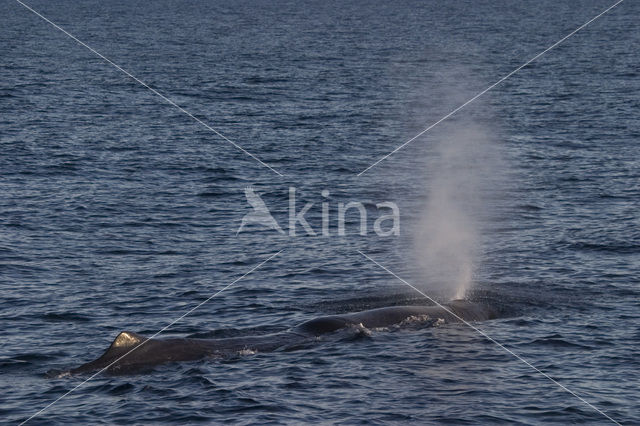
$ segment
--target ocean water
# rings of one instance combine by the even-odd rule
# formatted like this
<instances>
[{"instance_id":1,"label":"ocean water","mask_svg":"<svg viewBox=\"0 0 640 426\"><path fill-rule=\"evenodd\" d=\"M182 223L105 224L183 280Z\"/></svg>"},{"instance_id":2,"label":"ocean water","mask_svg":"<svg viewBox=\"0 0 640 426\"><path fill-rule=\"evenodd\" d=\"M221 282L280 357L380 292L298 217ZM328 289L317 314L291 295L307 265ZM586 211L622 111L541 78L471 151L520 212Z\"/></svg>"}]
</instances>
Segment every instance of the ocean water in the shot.
<instances>
[{"instance_id":1,"label":"ocean water","mask_svg":"<svg viewBox=\"0 0 640 426\"><path fill-rule=\"evenodd\" d=\"M74 367L98 357L122 329L151 335L225 287L234 284L165 331L166 336L242 336L280 331L313 317L406 303L424 303L424 297L362 255L359 250L428 294L440 294L417 264L414 240L436 184L481 167L482 189L474 193L472 287L467 296L497 307L501 317L474 325L598 409L591 407L466 325L412 326L329 336L299 348L160 366L145 374L94 377L29 421L33 424L162 423L233 423L606 424L612 419L622 424L640 424L640 213L640 40L638 3L627 0L389 158L357 176L372 163L610 6L606 1L553 2L459 1L342 2L30 1L28 5L189 112L191 118L15 1L0 2L0 314L2 325L0 415L8 424L20 423L83 382L87 377L57 377L46 372ZM442 180L440 147L468 138L468 128L491 143L491 159L475 155ZM252 211L244 195L247 186L258 192L285 233L253 226L237 234L243 216ZM381 202L395 202L400 212L400 235L381 236L371 231ZM367 235L359 235L358 215L348 215L345 235L338 235L338 202L361 201L369 214ZM288 232L289 190L295 187L297 212L311 202L307 219L317 236L298 226L295 237ZM195 116L273 168L269 168L193 120ZM329 207L328 235L322 235L322 203ZM279 255L249 272L279 250Z\"/></svg>"}]
</instances>

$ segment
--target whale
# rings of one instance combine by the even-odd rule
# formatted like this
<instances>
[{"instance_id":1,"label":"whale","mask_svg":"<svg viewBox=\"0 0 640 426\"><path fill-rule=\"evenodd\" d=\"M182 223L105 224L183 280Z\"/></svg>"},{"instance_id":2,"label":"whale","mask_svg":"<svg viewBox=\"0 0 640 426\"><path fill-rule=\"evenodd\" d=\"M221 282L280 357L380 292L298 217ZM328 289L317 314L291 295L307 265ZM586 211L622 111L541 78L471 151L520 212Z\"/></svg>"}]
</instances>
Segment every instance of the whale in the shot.
<instances>
[{"instance_id":1,"label":"whale","mask_svg":"<svg viewBox=\"0 0 640 426\"><path fill-rule=\"evenodd\" d=\"M161 364L185 361L193 361L209 358L221 358L234 354L242 353L269 352L318 340L320 336L336 332L349 327L364 327L368 329L383 328L401 324L407 320L416 317L437 321L441 324L489 320L497 317L497 312L488 306L463 300L455 300L443 305L427 306L392 306L345 314L324 316L306 321L294 327L281 332L263 335L209 339L197 338L148 338L135 332L121 331L101 357L66 372L73 375L95 372L104 372L108 374L132 374L145 371Z\"/></svg>"}]
</instances>

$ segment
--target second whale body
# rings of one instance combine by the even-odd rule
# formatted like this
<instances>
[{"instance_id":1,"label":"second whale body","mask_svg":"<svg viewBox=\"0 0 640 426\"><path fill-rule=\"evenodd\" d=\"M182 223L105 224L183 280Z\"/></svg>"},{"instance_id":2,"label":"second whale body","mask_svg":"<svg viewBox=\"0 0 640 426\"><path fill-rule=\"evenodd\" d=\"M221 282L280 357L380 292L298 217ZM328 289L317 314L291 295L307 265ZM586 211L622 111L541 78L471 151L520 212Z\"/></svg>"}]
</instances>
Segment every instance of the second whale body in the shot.
<instances>
[{"instance_id":1,"label":"second whale body","mask_svg":"<svg viewBox=\"0 0 640 426\"><path fill-rule=\"evenodd\" d=\"M487 306L462 300L455 300L444 305L434 306L397 306L380 308L347 314L319 317L282 332L264 335L213 339L183 338L150 339L136 333L124 331L118 335L104 354L97 359L69 371L70 374L80 374L103 370L112 374L132 374L165 363L183 361L193 361L209 357L219 357L243 351L267 352L313 340L322 335L352 326L362 325L367 328L380 328L399 324L412 317L426 317L443 321L447 323L488 320L496 317L495 311Z\"/></svg>"}]
</instances>

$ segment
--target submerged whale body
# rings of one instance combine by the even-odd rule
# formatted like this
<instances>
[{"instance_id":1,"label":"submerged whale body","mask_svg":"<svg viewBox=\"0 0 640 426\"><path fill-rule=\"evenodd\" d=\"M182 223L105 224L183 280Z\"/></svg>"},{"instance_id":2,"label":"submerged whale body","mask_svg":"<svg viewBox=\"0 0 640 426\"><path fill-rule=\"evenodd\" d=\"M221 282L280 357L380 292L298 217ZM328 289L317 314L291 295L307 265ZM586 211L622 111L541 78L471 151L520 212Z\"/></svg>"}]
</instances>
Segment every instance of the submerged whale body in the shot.
<instances>
[{"instance_id":1,"label":"submerged whale body","mask_svg":"<svg viewBox=\"0 0 640 426\"><path fill-rule=\"evenodd\" d=\"M495 312L489 307L461 300L455 300L443 306L398 306L381 308L348 314L320 317L303 323L291 329L279 333L257 336L210 339L182 338L151 339L132 332L121 332L102 356L95 360L69 371L72 375L102 370L112 374L129 374L142 371L163 363L182 361L193 361L208 357L221 357L243 351L266 352L311 341L324 334L334 332L348 327L361 325L367 328L379 328L399 324L412 317L419 316L442 320L446 323L465 321L479 321L495 318Z\"/></svg>"}]
</instances>

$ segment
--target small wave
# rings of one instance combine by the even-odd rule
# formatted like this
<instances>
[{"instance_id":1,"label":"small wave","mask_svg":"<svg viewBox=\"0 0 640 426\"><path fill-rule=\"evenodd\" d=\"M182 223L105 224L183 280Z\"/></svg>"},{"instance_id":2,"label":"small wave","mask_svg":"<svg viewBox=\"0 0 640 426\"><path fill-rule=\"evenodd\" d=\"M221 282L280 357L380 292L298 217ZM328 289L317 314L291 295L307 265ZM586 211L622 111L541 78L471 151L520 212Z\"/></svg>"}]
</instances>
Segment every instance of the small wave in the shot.
<instances>
[{"instance_id":1,"label":"small wave","mask_svg":"<svg viewBox=\"0 0 640 426\"><path fill-rule=\"evenodd\" d=\"M11 357L4 357L0 358L0 370L23 370L29 366L39 366L47 363L57 358L58 357L53 355L31 354L24 354Z\"/></svg>"},{"instance_id":2,"label":"small wave","mask_svg":"<svg viewBox=\"0 0 640 426\"><path fill-rule=\"evenodd\" d=\"M59 312L61 313L53 312L48 312L44 314L43 313L42 317L45 321L52 322L90 322L92 319L84 315L72 312Z\"/></svg>"},{"instance_id":3,"label":"small wave","mask_svg":"<svg viewBox=\"0 0 640 426\"><path fill-rule=\"evenodd\" d=\"M108 382L106 383L97 385L92 387L90 391L93 392L101 392L116 396L125 394L130 393L135 389L134 385L130 383L112 383Z\"/></svg>"},{"instance_id":4,"label":"small wave","mask_svg":"<svg viewBox=\"0 0 640 426\"><path fill-rule=\"evenodd\" d=\"M51 379L60 379L64 378L71 377L71 372L68 370L50 369L52 370L48 370L45 374L45 377Z\"/></svg>"},{"instance_id":5,"label":"small wave","mask_svg":"<svg viewBox=\"0 0 640 426\"><path fill-rule=\"evenodd\" d=\"M517 207L518 209L526 211L539 211L543 210L543 207L531 204L522 204Z\"/></svg>"},{"instance_id":6,"label":"small wave","mask_svg":"<svg viewBox=\"0 0 640 426\"><path fill-rule=\"evenodd\" d=\"M265 77L255 75L257 76L251 76L244 79L247 84L259 84L280 83L288 83L290 79L281 77Z\"/></svg>"},{"instance_id":7,"label":"small wave","mask_svg":"<svg viewBox=\"0 0 640 426\"><path fill-rule=\"evenodd\" d=\"M181 254L177 251L171 250L156 251L154 250L132 249L117 248L115 249L108 249L96 250L96 254L109 255L129 255L152 256L173 256Z\"/></svg>"},{"instance_id":8,"label":"small wave","mask_svg":"<svg viewBox=\"0 0 640 426\"><path fill-rule=\"evenodd\" d=\"M14 358L0 358L0 368L8 368L21 365L29 364L29 362L28 361Z\"/></svg>"},{"instance_id":9,"label":"small wave","mask_svg":"<svg viewBox=\"0 0 640 426\"><path fill-rule=\"evenodd\" d=\"M630 242L628 243L623 242L611 243L598 243L579 241L569 242L569 246L574 249L584 251L594 251L624 254L640 253L640 244Z\"/></svg>"},{"instance_id":10,"label":"small wave","mask_svg":"<svg viewBox=\"0 0 640 426\"><path fill-rule=\"evenodd\" d=\"M512 326L523 327L529 327L535 322L528 318L524 318L520 317L521 318L507 319L503 321L503 322Z\"/></svg>"},{"instance_id":11,"label":"small wave","mask_svg":"<svg viewBox=\"0 0 640 426\"><path fill-rule=\"evenodd\" d=\"M204 191L197 194L198 197L205 198L210 198L227 197L229 196L229 192L223 191L207 190L209 191Z\"/></svg>"},{"instance_id":12,"label":"small wave","mask_svg":"<svg viewBox=\"0 0 640 426\"><path fill-rule=\"evenodd\" d=\"M35 364L44 361L49 361L55 359L59 354L52 355L33 353L29 353L25 354L17 355L16 356L4 358L0 362L15 363L31 363Z\"/></svg>"},{"instance_id":13,"label":"small wave","mask_svg":"<svg viewBox=\"0 0 640 426\"><path fill-rule=\"evenodd\" d=\"M609 193L602 193L597 196L601 199L608 199L623 200L627 200L632 198L631 196L621 195Z\"/></svg>"},{"instance_id":14,"label":"small wave","mask_svg":"<svg viewBox=\"0 0 640 426\"><path fill-rule=\"evenodd\" d=\"M566 348L568 349L572 348L585 349L593 349L589 346L571 342L568 341L562 336L558 334L554 334L548 336L532 340L528 345L545 346L549 346L558 349Z\"/></svg>"}]
</instances>

